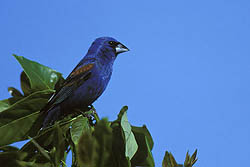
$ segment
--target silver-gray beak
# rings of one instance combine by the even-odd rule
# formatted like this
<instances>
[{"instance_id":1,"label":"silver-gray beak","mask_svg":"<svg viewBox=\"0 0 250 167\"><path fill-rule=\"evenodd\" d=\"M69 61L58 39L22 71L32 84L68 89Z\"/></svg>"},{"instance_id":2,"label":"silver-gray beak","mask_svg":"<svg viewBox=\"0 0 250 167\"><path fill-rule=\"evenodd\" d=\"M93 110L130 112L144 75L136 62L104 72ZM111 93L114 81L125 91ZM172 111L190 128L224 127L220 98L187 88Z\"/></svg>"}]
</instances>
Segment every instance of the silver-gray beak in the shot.
<instances>
[{"instance_id":1,"label":"silver-gray beak","mask_svg":"<svg viewBox=\"0 0 250 167\"><path fill-rule=\"evenodd\" d=\"M116 48L116 52L117 54L129 51L129 49L125 46L123 44L119 43L116 47L115 50Z\"/></svg>"}]
</instances>

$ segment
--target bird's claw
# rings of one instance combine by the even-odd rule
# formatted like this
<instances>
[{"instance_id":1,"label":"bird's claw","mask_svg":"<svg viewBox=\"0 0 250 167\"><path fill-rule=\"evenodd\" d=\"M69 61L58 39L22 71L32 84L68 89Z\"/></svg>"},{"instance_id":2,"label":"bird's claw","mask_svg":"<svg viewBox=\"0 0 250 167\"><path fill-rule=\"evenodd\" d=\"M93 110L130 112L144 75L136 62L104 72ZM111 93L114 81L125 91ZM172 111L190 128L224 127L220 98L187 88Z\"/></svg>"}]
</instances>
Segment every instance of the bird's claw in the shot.
<instances>
[{"instance_id":1,"label":"bird's claw","mask_svg":"<svg viewBox=\"0 0 250 167\"><path fill-rule=\"evenodd\" d=\"M88 118L89 124L92 126L94 126L97 122L99 119L98 114L97 116L96 110L93 105L89 105L87 109L88 110L82 111L83 110L78 110L84 117Z\"/></svg>"}]
</instances>

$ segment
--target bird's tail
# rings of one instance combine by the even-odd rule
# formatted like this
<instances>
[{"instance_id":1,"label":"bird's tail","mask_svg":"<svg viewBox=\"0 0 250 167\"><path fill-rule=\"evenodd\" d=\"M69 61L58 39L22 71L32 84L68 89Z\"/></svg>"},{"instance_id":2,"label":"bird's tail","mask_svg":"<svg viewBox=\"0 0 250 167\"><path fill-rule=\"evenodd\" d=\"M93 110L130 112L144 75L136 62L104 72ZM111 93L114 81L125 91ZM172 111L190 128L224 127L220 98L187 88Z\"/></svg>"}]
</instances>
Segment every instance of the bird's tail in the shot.
<instances>
[{"instance_id":1,"label":"bird's tail","mask_svg":"<svg viewBox=\"0 0 250 167\"><path fill-rule=\"evenodd\" d=\"M47 128L47 127L51 125L57 120L61 117L61 115L60 106L56 106L52 108L45 112L41 112L41 114L45 114L42 117L44 118L42 123L42 127L41 129Z\"/></svg>"},{"instance_id":2,"label":"bird's tail","mask_svg":"<svg viewBox=\"0 0 250 167\"><path fill-rule=\"evenodd\" d=\"M51 125L57 120L59 119L61 115L59 114L61 114L60 110L60 106L55 106L57 107L54 107L46 111L47 110L41 110L41 112L40 112L38 117L32 127L32 131L30 132L30 136L34 136L38 135L41 130L43 130Z\"/></svg>"}]
</instances>

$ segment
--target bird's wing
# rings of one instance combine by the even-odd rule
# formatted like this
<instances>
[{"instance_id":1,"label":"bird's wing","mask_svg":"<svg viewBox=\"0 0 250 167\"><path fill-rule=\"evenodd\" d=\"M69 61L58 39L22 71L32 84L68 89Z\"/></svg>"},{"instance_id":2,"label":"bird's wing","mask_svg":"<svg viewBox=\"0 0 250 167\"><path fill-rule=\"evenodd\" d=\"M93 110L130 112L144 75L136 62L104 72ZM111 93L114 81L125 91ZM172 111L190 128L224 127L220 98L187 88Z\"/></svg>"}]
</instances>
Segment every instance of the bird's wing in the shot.
<instances>
[{"instance_id":1,"label":"bird's wing","mask_svg":"<svg viewBox=\"0 0 250 167\"><path fill-rule=\"evenodd\" d=\"M45 111L45 112L67 99L77 87L87 80L88 80L91 75L92 70L94 66L93 62L89 64L85 65L78 65L70 74L66 79L63 84L61 88L50 98L47 104L41 111Z\"/></svg>"}]
</instances>

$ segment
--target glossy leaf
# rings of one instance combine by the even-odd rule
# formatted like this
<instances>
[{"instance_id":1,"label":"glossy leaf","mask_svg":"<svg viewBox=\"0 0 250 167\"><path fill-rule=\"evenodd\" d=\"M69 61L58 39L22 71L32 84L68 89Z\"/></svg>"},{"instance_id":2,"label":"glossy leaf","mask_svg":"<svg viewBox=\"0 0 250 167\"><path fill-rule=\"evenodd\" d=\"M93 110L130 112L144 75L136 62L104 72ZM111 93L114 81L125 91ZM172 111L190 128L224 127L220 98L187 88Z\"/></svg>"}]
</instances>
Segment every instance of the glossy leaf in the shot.
<instances>
[{"instance_id":1,"label":"glossy leaf","mask_svg":"<svg viewBox=\"0 0 250 167\"><path fill-rule=\"evenodd\" d=\"M99 147L98 143L95 137L93 137L91 133L88 131L87 131L83 133L79 141L78 147L77 148L77 152L76 152L79 162L80 166L91 167L96 167L96 161L98 158L97 148Z\"/></svg>"},{"instance_id":2,"label":"glossy leaf","mask_svg":"<svg viewBox=\"0 0 250 167\"><path fill-rule=\"evenodd\" d=\"M28 96L21 99L15 103L11 105L10 104L6 102L10 99L2 101L2 109L6 109L2 111L0 113L0 126L2 126L10 122L20 118L31 114L38 111L47 103L48 99L51 96L49 95L55 91L52 90L42 90L44 91L39 91L32 94Z\"/></svg>"},{"instance_id":3,"label":"glossy leaf","mask_svg":"<svg viewBox=\"0 0 250 167\"><path fill-rule=\"evenodd\" d=\"M53 143L54 139L53 140L54 132L55 128L53 127L51 128L50 128L40 132L38 135L32 138L34 140L43 148L45 149ZM21 149L21 151L26 152L32 153L33 154L37 152L38 150L38 148L34 146L34 144L30 141L26 143Z\"/></svg>"},{"instance_id":4,"label":"glossy leaf","mask_svg":"<svg viewBox=\"0 0 250 167\"><path fill-rule=\"evenodd\" d=\"M132 164L138 166L147 166L152 167L156 164L154 164L154 160L151 151L153 146L153 142L152 138L145 125L142 127L138 127L132 126L132 131L134 132L136 140L138 144L138 150L135 155L132 159Z\"/></svg>"},{"instance_id":5,"label":"glossy leaf","mask_svg":"<svg viewBox=\"0 0 250 167\"><path fill-rule=\"evenodd\" d=\"M7 109L12 105L23 98L24 97L13 97L3 100L0 101L0 113L5 110Z\"/></svg>"},{"instance_id":6,"label":"glossy leaf","mask_svg":"<svg viewBox=\"0 0 250 167\"><path fill-rule=\"evenodd\" d=\"M132 130L135 135L139 134L144 135L147 139L147 140L148 143L151 151L153 149L153 145L154 145L153 139L151 135L146 126L146 125L141 126L143 127L132 126Z\"/></svg>"},{"instance_id":7,"label":"glossy leaf","mask_svg":"<svg viewBox=\"0 0 250 167\"><path fill-rule=\"evenodd\" d=\"M50 157L46 150L39 145L35 140L29 137L31 143L33 143L36 148L37 146L37 148L44 157L50 161Z\"/></svg>"},{"instance_id":8,"label":"glossy leaf","mask_svg":"<svg viewBox=\"0 0 250 167\"><path fill-rule=\"evenodd\" d=\"M178 165L175 159L172 154L167 151L166 150L165 155L162 163L162 167L176 167L181 166L183 165Z\"/></svg>"},{"instance_id":9,"label":"glossy leaf","mask_svg":"<svg viewBox=\"0 0 250 167\"><path fill-rule=\"evenodd\" d=\"M27 139L27 134L30 129L32 126L32 125L38 116L40 112L36 112L36 113L31 114L13 121L5 125L0 127L0 146L2 146L26 139Z\"/></svg>"},{"instance_id":10,"label":"glossy leaf","mask_svg":"<svg viewBox=\"0 0 250 167\"><path fill-rule=\"evenodd\" d=\"M189 152L187 152L184 164L185 167L192 167L194 165L197 160L196 156L197 154L197 148L191 157L190 156Z\"/></svg>"},{"instance_id":11,"label":"glossy leaf","mask_svg":"<svg viewBox=\"0 0 250 167\"><path fill-rule=\"evenodd\" d=\"M3 146L1 147L0 148L0 153L1 151L4 152L14 152L20 150L16 147L12 146Z\"/></svg>"},{"instance_id":12,"label":"glossy leaf","mask_svg":"<svg viewBox=\"0 0 250 167\"><path fill-rule=\"evenodd\" d=\"M26 96L32 93L32 91L30 81L28 77L24 71L22 71L20 76L21 88L23 92L24 96Z\"/></svg>"},{"instance_id":13,"label":"glossy leaf","mask_svg":"<svg viewBox=\"0 0 250 167\"><path fill-rule=\"evenodd\" d=\"M63 133L64 133L60 127L58 123L56 123L55 126L53 140L54 149L55 149L54 153L52 152L51 151L52 155L52 160L54 161L54 165L57 166L59 166L61 164L61 160L64 159L64 152L66 148L65 142L65 138Z\"/></svg>"},{"instance_id":14,"label":"glossy leaf","mask_svg":"<svg viewBox=\"0 0 250 167\"><path fill-rule=\"evenodd\" d=\"M55 85L57 82L62 76L61 74L50 68L33 61L27 59L21 56L18 56L14 55L14 56L18 61L22 67L24 71L29 79L31 88L33 90L39 90L54 89Z\"/></svg>"},{"instance_id":15,"label":"glossy leaf","mask_svg":"<svg viewBox=\"0 0 250 167\"><path fill-rule=\"evenodd\" d=\"M38 163L32 162L22 161L18 160L17 163L18 164L14 166L17 167L54 167L53 164L49 163Z\"/></svg>"},{"instance_id":16,"label":"glossy leaf","mask_svg":"<svg viewBox=\"0 0 250 167\"><path fill-rule=\"evenodd\" d=\"M16 97L22 97L23 96L21 92L15 88L13 87L9 87L8 89L8 93L9 92L11 96Z\"/></svg>"},{"instance_id":17,"label":"glossy leaf","mask_svg":"<svg viewBox=\"0 0 250 167\"><path fill-rule=\"evenodd\" d=\"M93 133L93 135L98 143L97 151L98 157L96 161L96 167L102 167L111 166L107 164L111 161L109 160L112 150L112 129L111 129L109 124L107 120L107 119L103 118L105 119L103 119L99 121L98 122Z\"/></svg>"},{"instance_id":18,"label":"glossy leaf","mask_svg":"<svg viewBox=\"0 0 250 167\"><path fill-rule=\"evenodd\" d=\"M123 114L121 120L121 126L123 130L125 137L125 156L129 157L130 161L135 154L138 148L138 146L134 135L131 128L131 125L129 124L126 112L123 112Z\"/></svg>"},{"instance_id":19,"label":"glossy leaf","mask_svg":"<svg viewBox=\"0 0 250 167\"><path fill-rule=\"evenodd\" d=\"M125 145L124 134L122 129L118 120L115 121L111 123L112 131L112 151L110 163L111 161L113 165L115 167L125 167L129 165L127 164L130 164L130 161L128 156L126 159L125 154Z\"/></svg>"},{"instance_id":20,"label":"glossy leaf","mask_svg":"<svg viewBox=\"0 0 250 167\"><path fill-rule=\"evenodd\" d=\"M90 129L88 120L87 118L82 116L83 115L79 115L72 123L72 125L70 131L71 136L72 140L73 141L75 145L77 145L81 136L83 133L84 132L89 130Z\"/></svg>"},{"instance_id":21,"label":"glossy leaf","mask_svg":"<svg viewBox=\"0 0 250 167\"><path fill-rule=\"evenodd\" d=\"M80 161L80 166L93 167L104 167L108 166L113 167L111 159L110 161L110 156L112 153L112 130L107 119L103 119L99 121L98 122L92 134L91 133L90 131L85 131L81 137L79 141L79 143L77 147L78 152L78 158Z\"/></svg>"},{"instance_id":22,"label":"glossy leaf","mask_svg":"<svg viewBox=\"0 0 250 167\"><path fill-rule=\"evenodd\" d=\"M7 107L8 109L10 105L8 99L4 99L6 100L1 100L0 103L0 112L1 112L7 109Z\"/></svg>"},{"instance_id":23,"label":"glossy leaf","mask_svg":"<svg viewBox=\"0 0 250 167\"><path fill-rule=\"evenodd\" d=\"M19 164L18 161L20 161L24 159L27 155L28 154L24 152L20 152L16 151L17 152L0 152L0 162L1 166L6 167L21 167L23 166Z\"/></svg>"},{"instance_id":24,"label":"glossy leaf","mask_svg":"<svg viewBox=\"0 0 250 167\"><path fill-rule=\"evenodd\" d=\"M191 165L195 165L193 164L199 159L196 158L197 154L197 148L193 154L190 159L191 163Z\"/></svg>"}]
</instances>

